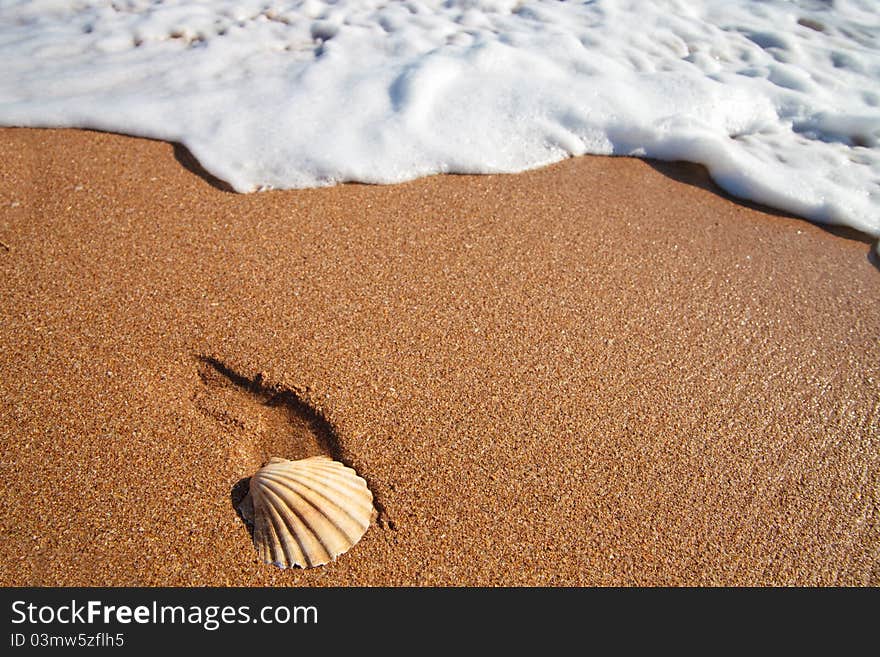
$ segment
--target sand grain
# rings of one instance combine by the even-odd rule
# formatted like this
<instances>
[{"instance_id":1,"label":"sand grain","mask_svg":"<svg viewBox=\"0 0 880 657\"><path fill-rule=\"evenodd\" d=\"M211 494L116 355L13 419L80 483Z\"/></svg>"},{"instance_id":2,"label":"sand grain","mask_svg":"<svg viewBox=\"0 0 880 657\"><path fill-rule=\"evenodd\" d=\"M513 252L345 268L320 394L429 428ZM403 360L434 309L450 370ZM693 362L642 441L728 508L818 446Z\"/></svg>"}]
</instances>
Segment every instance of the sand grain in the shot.
<instances>
[{"instance_id":1,"label":"sand grain","mask_svg":"<svg viewBox=\"0 0 880 657\"><path fill-rule=\"evenodd\" d=\"M880 584L878 515L880 438L880 272L868 260L869 245L807 223L731 202L710 190L693 167L655 167L643 161L585 157L517 176L445 176L385 187L351 185L329 189L237 195L217 189L182 165L169 144L90 132L0 130L0 260L0 578L5 585L800 584ZM330 424L341 456L367 478L384 516L347 555L321 570L283 572L260 563L231 501L232 486L253 466L280 416L206 384L198 369L207 356L244 379L299 400Z\"/></svg>"}]
</instances>

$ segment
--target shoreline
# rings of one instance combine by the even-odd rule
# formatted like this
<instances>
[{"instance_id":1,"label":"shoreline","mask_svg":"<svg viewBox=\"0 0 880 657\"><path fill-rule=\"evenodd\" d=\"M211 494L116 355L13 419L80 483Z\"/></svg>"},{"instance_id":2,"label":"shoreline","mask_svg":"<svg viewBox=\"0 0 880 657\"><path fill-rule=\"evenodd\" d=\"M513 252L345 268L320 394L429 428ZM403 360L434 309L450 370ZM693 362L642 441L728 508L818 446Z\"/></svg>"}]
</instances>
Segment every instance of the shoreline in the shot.
<instances>
[{"instance_id":1,"label":"shoreline","mask_svg":"<svg viewBox=\"0 0 880 657\"><path fill-rule=\"evenodd\" d=\"M873 245L824 227L723 198L696 166L585 156L522 174L430 177L394 186L355 185L240 195L219 190L184 164L180 147L161 142L80 130L1 129L0 247L0 379L3 585L316 585L879 585L880 581L878 502L880 415L880 286ZM271 455L298 457L328 449L307 418L326 419L337 454L368 480L382 513L358 545L332 564L315 570L282 571L260 563L233 504L236 484Z\"/></svg>"}]
</instances>

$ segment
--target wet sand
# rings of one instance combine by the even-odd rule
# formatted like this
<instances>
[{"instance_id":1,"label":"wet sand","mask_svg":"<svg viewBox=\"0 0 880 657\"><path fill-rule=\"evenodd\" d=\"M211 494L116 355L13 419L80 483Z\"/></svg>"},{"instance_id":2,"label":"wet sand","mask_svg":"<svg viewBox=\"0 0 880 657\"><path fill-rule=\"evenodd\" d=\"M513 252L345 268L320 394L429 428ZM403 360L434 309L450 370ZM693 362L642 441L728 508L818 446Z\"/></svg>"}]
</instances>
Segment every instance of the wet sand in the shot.
<instances>
[{"instance_id":1,"label":"wet sand","mask_svg":"<svg viewBox=\"0 0 880 657\"><path fill-rule=\"evenodd\" d=\"M879 585L880 579L880 274L865 240L724 198L697 167L587 156L519 175L439 176L394 186L347 185L326 189L237 195L202 176L185 151L165 143L92 132L3 129L0 143L0 585ZM318 569L282 571L260 562L233 504L245 479L271 455L297 457L324 452L347 462L367 479L382 513L360 543L334 563Z\"/></svg>"}]
</instances>

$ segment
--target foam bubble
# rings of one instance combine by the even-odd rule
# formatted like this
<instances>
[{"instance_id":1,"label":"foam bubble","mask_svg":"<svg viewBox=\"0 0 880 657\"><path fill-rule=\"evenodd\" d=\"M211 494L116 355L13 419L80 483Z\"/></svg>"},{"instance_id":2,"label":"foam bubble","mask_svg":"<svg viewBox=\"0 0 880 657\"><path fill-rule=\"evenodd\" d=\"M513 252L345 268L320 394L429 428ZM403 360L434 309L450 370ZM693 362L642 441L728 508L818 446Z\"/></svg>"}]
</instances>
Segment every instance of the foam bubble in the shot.
<instances>
[{"instance_id":1,"label":"foam bubble","mask_svg":"<svg viewBox=\"0 0 880 657\"><path fill-rule=\"evenodd\" d=\"M206 169L239 191L328 185L346 181L391 183L439 172L485 173L522 171L586 152L699 161L728 192L821 222L844 224L880 237L880 20L871 1L691 0L560 2L553 0L274 1L270 0L7 0L0 11L0 53L5 65L0 81L0 123L7 125L86 127L182 142Z\"/></svg>"}]
</instances>

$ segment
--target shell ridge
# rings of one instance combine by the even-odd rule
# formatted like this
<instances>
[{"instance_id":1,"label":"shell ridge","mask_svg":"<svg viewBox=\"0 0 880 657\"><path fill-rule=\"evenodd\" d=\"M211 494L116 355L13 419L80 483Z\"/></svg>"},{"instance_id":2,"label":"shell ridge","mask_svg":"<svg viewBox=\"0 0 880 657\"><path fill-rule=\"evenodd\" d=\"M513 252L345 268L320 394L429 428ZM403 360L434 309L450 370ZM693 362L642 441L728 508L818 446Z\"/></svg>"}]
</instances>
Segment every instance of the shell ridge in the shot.
<instances>
[{"instance_id":1,"label":"shell ridge","mask_svg":"<svg viewBox=\"0 0 880 657\"><path fill-rule=\"evenodd\" d=\"M274 528L277 539L276 546L283 554L285 567L291 567L297 564L311 564L312 558L308 547L300 538L301 532L297 532L290 524L296 521L279 510L277 504L267 504L268 511L273 521Z\"/></svg>"},{"instance_id":2,"label":"shell ridge","mask_svg":"<svg viewBox=\"0 0 880 657\"><path fill-rule=\"evenodd\" d=\"M273 457L252 476L248 500L253 511L253 539L258 553L263 561L283 568L297 566L308 568L325 564L347 551L359 541L372 523L375 512L372 493L365 480L354 469L323 454L296 461Z\"/></svg>"},{"instance_id":3,"label":"shell ridge","mask_svg":"<svg viewBox=\"0 0 880 657\"><path fill-rule=\"evenodd\" d=\"M264 549L267 543L264 525L264 521L262 517L263 513L262 508L256 509L255 507L253 519L253 537L255 545L257 546L260 557L265 561Z\"/></svg>"},{"instance_id":4,"label":"shell ridge","mask_svg":"<svg viewBox=\"0 0 880 657\"><path fill-rule=\"evenodd\" d=\"M296 477L283 473L271 473L271 479L279 484L290 486L297 486L315 492L334 506L342 510L353 519L357 520L348 509L339 503L340 496L345 502L353 503L365 511L372 510L373 494L365 487L353 488L334 484L343 482L328 481L309 474L300 477L301 473L297 473Z\"/></svg>"},{"instance_id":5,"label":"shell ridge","mask_svg":"<svg viewBox=\"0 0 880 657\"><path fill-rule=\"evenodd\" d=\"M283 568L289 567L289 561L286 550L286 541L281 532L281 521L278 517L275 509L271 507L267 508L268 525L271 529L271 533L275 540L270 545L270 549L272 562Z\"/></svg>"},{"instance_id":6,"label":"shell ridge","mask_svg":"<svg viewBox=\"0 0 880 657\"><path fill-rule=\"evenodd\" d=\"M283 484L279 486L278 482L272 482L269 489L278 501L295 515L311 533L314 537L326 550L330 556L334 558L339 538L348 540L348 536L329 518L321 507L306 497L299 491ZM321 529L333 531L339 536L333 537L327 537Z\"/></svg>"},{"instance_id":7,"label":"shell ridge","mask_svg":"<svg viewBox=\"0 0 880 657\"><path fill-rule=\"evenodd\" d=\"M362 479L355 470L339 462L328 459L321 459L313 457L308 459L304 459L300 462L296 462L296 469L311 469L337 473L346 472L350 473L359 479Z\"/></svg>"},{"instance_id":8,"label":"shell ridge","mask_svg":"<svg viewBox=\"0 0 880 657\"><path fill-rule=\"evenodd\" d=\"M368 489L364 480L358 477L356 482L350 477L322 477L318 474L307 470L301 470L294 473L276 471L265 474L287 481L306 481L311 484L319 485L326 490L331 490L338 493L350 501L358 502L367 509L372 508L373 497L372 492Z\"/></svg>"},{"instance_id":9,"label":"shell ridge","mask_svg":"<svg viewBox=\"0 0 880 657\"><path fill-rule=\"evenodd\" d=\"M276 508L278 504L273 499L268 505L271 509L270 513L279 527L276 531L276 548L282 551L290 550L290 556L285 552L285 560L290 568L295 565L306 567L314 566L320 559L319 553L322 547L316 540L314 536L307 526L303 525L300 519L289 513L283 514Z\"/></svg>"},{"instance_id":10,"label":"shell ridge","mask_svg":"<svg viewBox=\"0 0 880 657\"><path fill-rule=\"evenodd\" d=\"M316 531L313 521L322 517L321 513L311 514L307 517L295 506L286 502L283 495L267 482L266 489L272 496L275 502L272 507L283 506L289 510L291 514L285 514L285 518L295 522L298 526L297 528L285 522L290 533L303 547L309 565L320 565L326 561L318 562L322 557L319 552L324 551L327 561L336 557L334 546L327 545L321 535L320 531ZM315 508L297 493L297 497L313 509ZM300 541L301 536L304 539L311 537L313 541ZM302 531L297 531L298 527Z\"/></svg>"},{"instance_id":11,"label":"shell ridge","mask_svg":"<svg viewBox=\"0 0 880 657\"><path fill-rule=\"evenodd\" d=\"M275 468L271 470L274 472L284 472L289 474L292 470L298 473L320 473L336 480L343 481L359 487L367 488L366 480L362 477L353 469L333 461L329 463L318 462L308 463L303 463L294 468Z\"/></svg>"},{"instance_id":12,"label":"shell ridge","mask_svg":"<svg viewBox=\"0 0 880 657\"><path fill-rule=\"evenodd\" d=\"M283 566L284 563L277 553L275 548L280 544L280 538L278 537L276 524L272 516L270 508L262 507L260 512L259 523L259 529L264 538L262 554L262 557L265 562L278 564ZM257 525L255 525L255 531L257 531ZM281 557L285 556L282 553Z\"/></svg>"},{"instance_id":13,"label":"shell ridge","mask_svg":"<svg viewBox=\"0 0 880 657\"><path fill-rule=\"evenodd\" d=\"M372 500L372 493L363 486L354 487L341 480L329 480L311 473L296 473L295 475L286 473L271 473L271 478L279 483L294 483L306 486L311 489L319 491L325 496L331 496L335 494L342 498L347 502L361 502L367 506L371 506Z\"/></svg>"},{"instance_id":14,"label":"shell ridge","mask_svg":"<svg viewBox=\"0 0 880 657\"><path fill-rule=\"evenodd\" d=\"M269 486L269 482L266 471L260 471L252 478L251 489L254 494L255 509L258 505L267 527L263 534L264 542L263 547L264 561L268 563L285 564L281 567L291 567L296 564L308 564L311 560L309 546L301 540L296 530L292 528L289 520L282 517L276 508L279 506L278 499ZM286 554L282 554L283 559L278 558L276 549L283 551L283 544L288 545L293 553L293 559ZM281 528L282 524L287 534L292 534L295 544L284 537ZM286 506L281 499L281 507ZM309 530L304 526L305 531Z\"/></svg>"},{"instance_id":15,"label":"shell ridge","mask_svg":"<svg viewBox=\"0 0 880 657\"><path fill-rule=\"evenodd\" d=\"M299 496L320 514L324 516L334 527L344 534L349 541L355 541L359 539L366 527L358 518L324 492L308 486L301 482L286 478L282 480L278 479L276 483L286 486Z\"/></svg>"},{"instance_id":16,"label":"shell ridge","mask_svg":"<svg viewBox=\"0 0 880 657\"><path fill-rule=\"evenodd\" d=\"M322 454L294 461L273 457L260 471L282 471L308 469L317 469L337 471L343 469L351 469L341 463L333 460L327 456Z\"/></svg>"}]
</instances>

